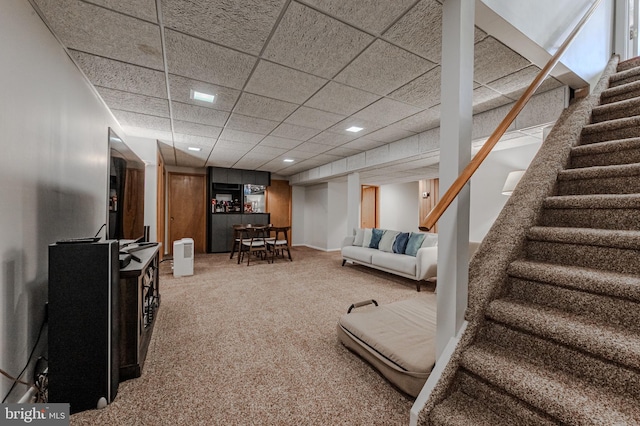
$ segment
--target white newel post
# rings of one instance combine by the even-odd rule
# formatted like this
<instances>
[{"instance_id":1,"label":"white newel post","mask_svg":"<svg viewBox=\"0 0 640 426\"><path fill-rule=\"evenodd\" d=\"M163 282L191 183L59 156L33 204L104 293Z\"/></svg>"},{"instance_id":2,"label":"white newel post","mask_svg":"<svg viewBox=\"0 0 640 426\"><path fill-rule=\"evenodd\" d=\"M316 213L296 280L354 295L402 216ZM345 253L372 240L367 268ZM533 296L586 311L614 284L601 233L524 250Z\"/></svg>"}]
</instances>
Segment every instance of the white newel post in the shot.
<instances>
[{"instance_id":1,"label":"white newel post","mask_svg":"<svg viewBox=\"0 0 640 426\"><path fill-rule=\"evenodd\" d=\"M355 172L348 175L347 178L347 235L352 235L353 230L360 227L360 202L361 198L360 191L360 184L359 173Z\"/></svg>"}]
</instances>

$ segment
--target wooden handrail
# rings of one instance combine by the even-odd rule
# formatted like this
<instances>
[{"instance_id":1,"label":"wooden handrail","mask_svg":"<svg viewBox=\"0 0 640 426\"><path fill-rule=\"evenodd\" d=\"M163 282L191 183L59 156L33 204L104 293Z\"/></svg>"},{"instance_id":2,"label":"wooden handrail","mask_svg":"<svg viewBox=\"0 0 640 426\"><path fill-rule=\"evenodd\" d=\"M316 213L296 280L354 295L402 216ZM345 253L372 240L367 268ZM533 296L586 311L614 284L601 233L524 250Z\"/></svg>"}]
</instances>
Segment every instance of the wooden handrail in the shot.
<instances>
[{"instance_id":1,"label":"wooden handrail","mask_svg":"<svg viewBox=\"0 0 640 426\"><path fill-rule=\"evenodd\" d=\"M572 41L600 4L602 0L595 0L595 1L570 34L560 47L538 74L523 94L491 135L486 142L461 173L426 217L422 225L418 226L421 231L428 231L433 227L470 179L475 172L486 158L503 135L557 63L564 52Z\"/></svg>"}]
</instances>

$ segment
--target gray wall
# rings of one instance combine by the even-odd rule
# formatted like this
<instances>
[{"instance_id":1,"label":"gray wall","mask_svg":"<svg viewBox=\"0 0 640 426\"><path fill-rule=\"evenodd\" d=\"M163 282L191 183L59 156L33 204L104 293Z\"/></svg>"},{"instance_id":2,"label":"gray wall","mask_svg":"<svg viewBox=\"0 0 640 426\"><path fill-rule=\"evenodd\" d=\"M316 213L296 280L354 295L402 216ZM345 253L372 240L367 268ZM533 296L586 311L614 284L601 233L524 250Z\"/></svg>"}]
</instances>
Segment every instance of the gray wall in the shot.
<instances>
[{"instance_id":1,"label":"gray wall","mask_svg":"<svg viewBox=\"0 0 640 426\"><path fill-rule=\"evenodd\" d=\"M44 304L47 299L48 245L61 238L93 236L106 220L108 129L111 125L120 136L124 135L111 115L26 0L0 1L0 55L2 62L0 69L0 125L2 154L0 158L0 280L0 367L16 376L26 363L44 316ZM3 376L0 380L0 395L4 397L12 383ZM15 401L23 395L26 388L19 385L7 401ZM34 356L41 355L45 349L42 343ZM31 378L32 369L28 369L26 378ZM46 329L42 341L46 343Z\"/></svg>"}]
</instances>

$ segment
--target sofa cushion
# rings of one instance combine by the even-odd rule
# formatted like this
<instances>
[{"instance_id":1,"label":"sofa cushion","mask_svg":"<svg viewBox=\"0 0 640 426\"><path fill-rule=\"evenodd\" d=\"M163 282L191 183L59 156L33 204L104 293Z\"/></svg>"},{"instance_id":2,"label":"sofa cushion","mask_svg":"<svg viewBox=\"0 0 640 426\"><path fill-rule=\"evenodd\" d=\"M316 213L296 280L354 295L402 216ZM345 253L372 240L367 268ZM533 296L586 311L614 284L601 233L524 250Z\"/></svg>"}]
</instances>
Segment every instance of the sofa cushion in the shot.
<instances>
[{"instance_id":1,"label":"sofa cushion","mask_svg":"<svg viewBox=\"0 0 640 426\"><path fill-rule=\"evenodd\" d=\"M380 241L378 248L379 250L387 252L392 252L394 242L396 237L400 233L396 231L386 230L383 235Z\"/></svg>"},{"instance_id":2,"label":"sofa cushion","mask_svg":"<svg viewBox=\"0 0 640 426\"><path fill-rule=\"evenodd\" d=\"M354 246L346 246L342 248L342 254L343 258L348 258L359 262L366 263L371 263L371 259L373 254L378 252L378 250L374 249L360 247Z\"/></svg>"},{"instance_id":3,"label":"sofa cushion","mask_svg":"<svg viewBox=\"0 0 640 426\"><path fill-rule=\"evenodd\" d=\"M368 248L370 244L372 236L372 229L370 228L365 228L364 230L362 246Z\"/></svg>"},{"instance_id":4,"label":"sofa cushion","mask_svg":"<svg viewBox=\"0 0 640 426\"><path fill-rule=\"evenodd\" d=\"M398 254L378 251L373 253L371 261L373 265L415 276L416 274L416 258L409 256Z\"/></svg>"},{"instance_id":5,"label":"sofa cushion","mask_svg":"<svg viewBox=\"0 0 640 426\"><path fill-rule=\"evenodd\" d=\"M361 228L359 228L354 230L355 232L355 236L354 241L352 245L357 246L361 246L363 245L364 235L364 230Z\"/></svg>"},{"instance_id":6,"label":"sofa cushion","mask_svg":"<svg viewBox=\"0 0 640 426\"><path fill-rule=\"evenodd\" d=\"M438 238L437 234L433 233L424 233L425 237L423 242L421 245L422 248L427 247L433 247L437 246Z\"/></svg>"},{"instance_id":7,"label":"sofa cushion","mask_svg":"<svg viewBox=\"0 0 640 426\"><path fill-rule=\"evenodd\" d=\"M412 232L410 236L405 250L405 254L415 257L419 248L420 249L425 237L425 233L414 233Z\"/></svg>"},{"instance_id":8,"label":"sofa cushion","mask_svg":"<svg viewBox=\"0 0 640 426\"><path fill-rule=\"evenodd\" d=\"M403 254L405 253L406 246L410 235L410 233L404 233L402 232L397 235L393 245L393 251L394 253Z\"/></svg>"},{"instance_id":9,"label":"sofa cushion","mask_svg":"<svg viewBox=\"0 0 640 426\"><path fill-rule=\"evenodd\" d=\"M382 237L385 231L385 230L373 228L372 231L372 235L371 240L368 248L379 249L379 244Z\"/></svg>"}]
</instances>

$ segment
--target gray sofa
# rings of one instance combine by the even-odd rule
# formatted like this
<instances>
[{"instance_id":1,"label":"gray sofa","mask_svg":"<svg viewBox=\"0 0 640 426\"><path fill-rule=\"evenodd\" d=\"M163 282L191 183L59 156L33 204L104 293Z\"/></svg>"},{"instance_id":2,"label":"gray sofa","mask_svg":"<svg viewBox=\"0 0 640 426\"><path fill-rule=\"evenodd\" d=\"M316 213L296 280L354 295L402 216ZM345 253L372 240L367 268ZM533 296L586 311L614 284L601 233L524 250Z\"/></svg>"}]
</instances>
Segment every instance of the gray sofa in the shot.
<instances>
[{"instance_id":1,"label":"gray sofa","mask_svg":"<svg viewBox=\"0 0 640 426\"><path fill-rule=\"evenodd\" d=\"M357 264L363 265L397 275L415 280L417 291L420 291L421 281L435 280L437 273L437 234L421 233L413 233L419 238L422 234L424 238L418 246L414 244L409 254L402 252L400 248L394 252L396 239L401 232L389 230L381 230L383 235L377 247L371 247L371 240L367 240L367 230L357 229L355 235L346 237L343 241L341 251L344 266L347 261ZM469 251L470 256L474 253L480 243L470 242ZM391 248L388 244L391 240Z\"/></svg>"}]
</instances>

